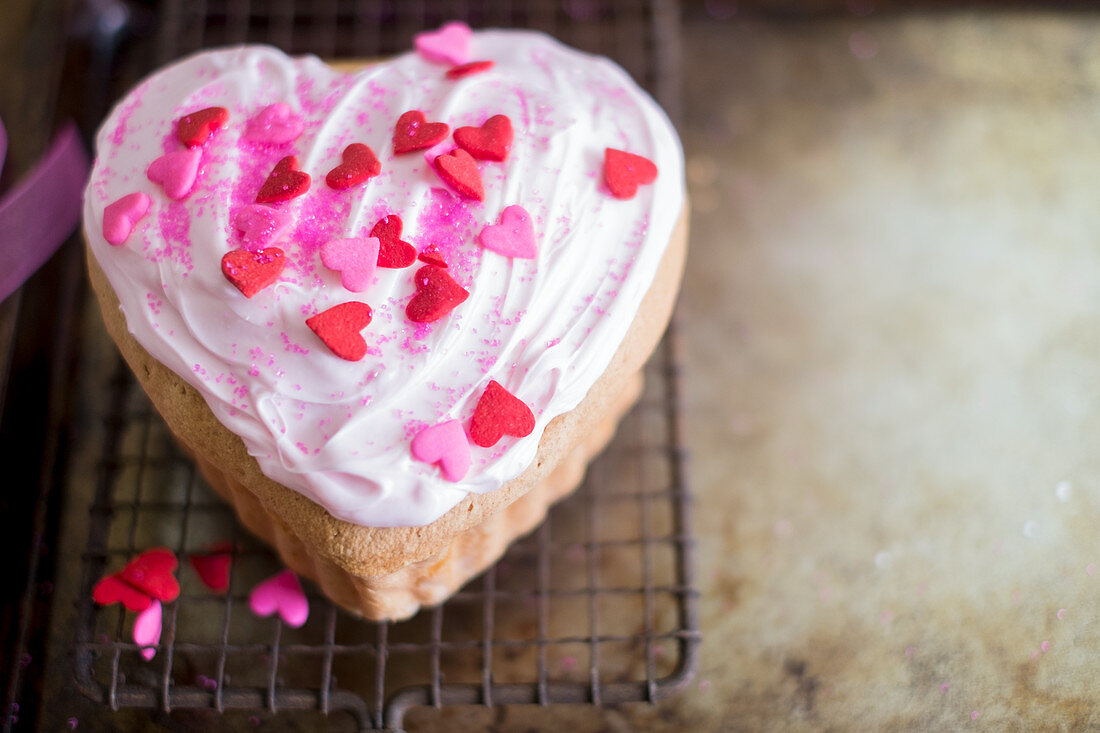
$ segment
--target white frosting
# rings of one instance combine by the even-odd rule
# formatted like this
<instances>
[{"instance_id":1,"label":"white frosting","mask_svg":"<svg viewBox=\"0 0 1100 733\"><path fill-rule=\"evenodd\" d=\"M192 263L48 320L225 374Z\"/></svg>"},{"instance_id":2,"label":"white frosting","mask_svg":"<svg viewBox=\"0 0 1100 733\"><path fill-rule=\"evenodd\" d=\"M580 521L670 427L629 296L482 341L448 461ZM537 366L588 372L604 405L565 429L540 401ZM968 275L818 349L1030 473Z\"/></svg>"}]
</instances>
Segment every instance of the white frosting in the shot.
<instances>
[{"instance_id":1,"label":"white frosting","mask_svg":"<svg viewBox=\"0 0 1100 733\"><path fill-rule=\"evenodd\" d=\"M529 466L548 422L578 405L613 357L652 281L685 199L681 145L665 115L618 66L530 32L486 31L473 34L470 58L495 60L494 69L457 80L444 78L445 68L411 53L348 76L312 57L290 58L270 47L243 47L197 54L149 77L114 109L98 134L98 156L85 197L85 220L91 248L118 296L130 331L148 352L199 390L218 419L240 437L267 476L313 499L338 518L368 526L411 526L433 522L469 493L494 491ZM378 219L391 212L403 218L403 239L420 249L435 243L446 256L452 276L470 292L468 300L435 324L415 325L404 315L419 264L403 269L379 269L365 292L350 294L320 262L318 248L329 238L364 236ZM278 159L293 153L314 182L308 194L278 206L295 220L278 242L290 263L277 283L247 300L221 275L222 254L241 245L231 215L249 203ZM486 198L483 204L454 196L418 152L394 157L391 138L397 117L412 108L455 128L505 113L515 127L515 142L505 163L480 163ZM447 482L436 467L412 459L409 440L422 428L451 418L467 421L490 378L532 407L538 424L526 439L504 438L490 450L472 446L473 465L462 483ZM196 189L184 201L172 202L144 174L152 159L181 147L174 134L176 118L208 106L225 106L231 119L206 145ZM308 316L348 300L362 300L374 309L374 321L363 331L370 353L358 363L337 358L304 324ZM514 203L531 213L540 245L537 260L513 259L480 248L476 235ZM659 167L658 179L627 201L612 198L601 181L605 146L648 156ZM304 134L291 143L262 145L243 140L248 119L280 100L305 120ZM361 186L334 192L323 180L350 142L368 143L382 163L382 174ZM104 206L135 190L149 194L153 205L123 246L109 246L101 235Z\"/></svg>"}]
</instances>

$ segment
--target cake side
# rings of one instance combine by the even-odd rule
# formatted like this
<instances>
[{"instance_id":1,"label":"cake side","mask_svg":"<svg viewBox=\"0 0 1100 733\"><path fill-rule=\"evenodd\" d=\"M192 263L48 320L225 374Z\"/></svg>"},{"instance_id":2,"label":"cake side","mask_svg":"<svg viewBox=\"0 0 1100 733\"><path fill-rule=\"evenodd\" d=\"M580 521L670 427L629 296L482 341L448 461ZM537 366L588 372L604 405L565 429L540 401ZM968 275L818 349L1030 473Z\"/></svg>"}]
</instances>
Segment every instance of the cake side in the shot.
<instances>
[{"instance_id":1,"label":"cake side","mask_svg":"<svg viewBox=\"0 0 1100 733\"><path fill-rule=\"evenodd\" d=\"M688 219L685 204L654 279L611 362L577 408L552 420L543 434L536 459L517 477L495 492L469 495L437 521L425 526L369 527L340 520L301 494L267 478L240 438L218 421L200 394L187 382L148 354L130 333L117 298L94 257L88 257L89 274L109 332L155 406L190 453L199 455L213 470L236 478L284 531L315 551L319 558L359 578L378 578L437 555L459 534L482 523L544 481L556 466L613 414L665 329L678 291L686 250Z\"/></svg>"}]
</instances>

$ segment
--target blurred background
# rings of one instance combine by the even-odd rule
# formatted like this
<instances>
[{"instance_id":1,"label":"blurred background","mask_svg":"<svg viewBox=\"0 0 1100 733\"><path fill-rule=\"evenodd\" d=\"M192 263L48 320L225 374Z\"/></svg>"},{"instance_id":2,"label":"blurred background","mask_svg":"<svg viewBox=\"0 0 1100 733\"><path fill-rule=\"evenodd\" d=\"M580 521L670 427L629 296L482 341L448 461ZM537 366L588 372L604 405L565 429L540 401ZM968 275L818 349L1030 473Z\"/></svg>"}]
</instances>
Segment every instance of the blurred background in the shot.
<instances>
[{"instance_id":1,"label":"blurred background","mask_svg":"<svg viewBox=\"0 0 1100 733\"><path fill-rule=\"evenodd\" d=\"M695 510L691 533L700 644L698 662L672 696L655 704L413 708L404 722L409 730L746 730L1083 730L1098 725L1100 512L1100 391L1100 183L1100 16L1096 4L861 0L695 0L653 4L661 30L647 36L655 48L607 48L634 73L632 58L661 59L644 82L669 109L682 135L692 207L691 246L678 313L683 433ZM90 357L75 334L86 328L80 246L71 240L26 286L0 304L0 462L6 477L0 503L10 547L0 592L6 726L31 730L60 719L78 730L228 728L274 730L355 729L335 720L262 713L223 718L186 711L119 714L85 700L50 697L70 670L55 620L59 555L68 513L84 511L69 489L84 425L68 422L73 390ZM76 119L86 134L157 53L148 41L175 3L7 1L0 31L0 113L12 141L0 183L7 188L38 159L61 119ZM598 45L614 2L567 0L552 5L559 26Z\"/></svg>"}]
</instances>

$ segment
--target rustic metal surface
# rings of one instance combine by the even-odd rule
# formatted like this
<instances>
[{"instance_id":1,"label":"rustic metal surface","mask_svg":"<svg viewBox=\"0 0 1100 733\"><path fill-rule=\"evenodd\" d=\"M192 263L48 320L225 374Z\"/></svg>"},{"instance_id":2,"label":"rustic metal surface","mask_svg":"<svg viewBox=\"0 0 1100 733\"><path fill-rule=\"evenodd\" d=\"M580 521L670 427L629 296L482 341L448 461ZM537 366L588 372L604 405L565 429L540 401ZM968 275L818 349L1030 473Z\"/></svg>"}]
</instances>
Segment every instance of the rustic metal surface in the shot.
<instances>
[{"instance_id":1,"label":"rustic metal surface","mask_svg":"<svg viewBox=\"0 0 1100 733\"><path fill-rule=\"evenodd\" d=\"M740 15L687 23L684 139L695 214L682 311L690 379L685 403L698 505L704 638L698 688L674 703L667 730L1088 730L1100 725L1100 628L1097 624L1100 500L1100 255L1096 173L1099 168L1100 20L1095 13L874 14L830 21L770 23Z\"/></svg>"}]
</instances>

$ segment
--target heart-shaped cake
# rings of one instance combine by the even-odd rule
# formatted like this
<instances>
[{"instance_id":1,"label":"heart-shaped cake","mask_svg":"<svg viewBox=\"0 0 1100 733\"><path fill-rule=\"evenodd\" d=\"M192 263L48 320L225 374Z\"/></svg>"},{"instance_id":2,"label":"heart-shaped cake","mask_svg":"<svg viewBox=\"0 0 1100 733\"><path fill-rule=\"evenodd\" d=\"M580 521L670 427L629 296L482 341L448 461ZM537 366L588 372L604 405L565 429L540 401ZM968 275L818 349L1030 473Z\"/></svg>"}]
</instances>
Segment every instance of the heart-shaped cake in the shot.
<instances>
[{"instance_id":1,"label":"heart-shaped cake","mask_svg":"<svg viewBox=\"0 0 1100 733\"><path fill-rule=\"evenodd\" d=\"M614 63L566 48L540 33L514 31L477 31L449 23L446 34L422 37L417 52L352 70L258 46L202 52L152 75L119 103L101 128L84 210L90 272L111 334L177 437L250 528L274 542L295 570L316 579L336 601L374 618L404 616L452 591L537 521L550 501L576 485L585 464L635 397L640 367L660 336L678 286L685 240L683 162L678 139L663 112ZM609 149L645 159L658 173L629 180L634 195L624 197L623 171L604 169ZM428 438L450 422L445 443Z\"/></svg>"}]
</instances>

